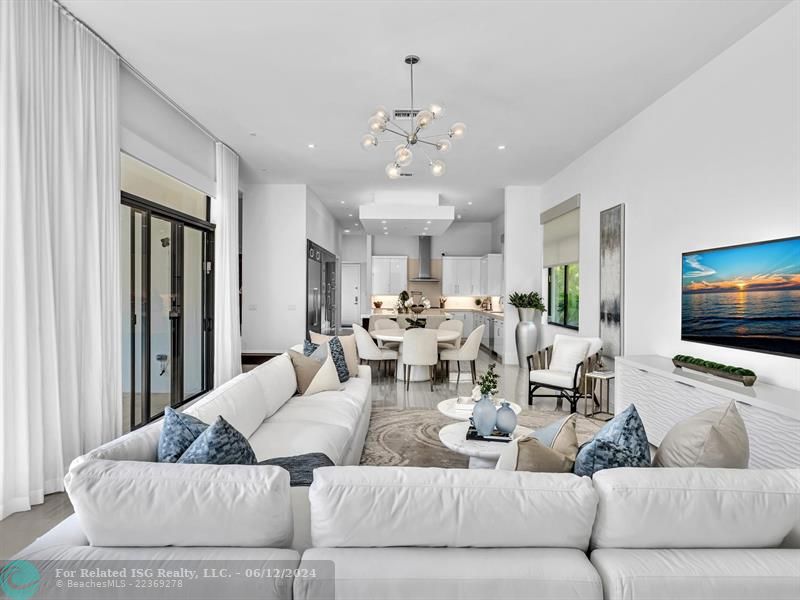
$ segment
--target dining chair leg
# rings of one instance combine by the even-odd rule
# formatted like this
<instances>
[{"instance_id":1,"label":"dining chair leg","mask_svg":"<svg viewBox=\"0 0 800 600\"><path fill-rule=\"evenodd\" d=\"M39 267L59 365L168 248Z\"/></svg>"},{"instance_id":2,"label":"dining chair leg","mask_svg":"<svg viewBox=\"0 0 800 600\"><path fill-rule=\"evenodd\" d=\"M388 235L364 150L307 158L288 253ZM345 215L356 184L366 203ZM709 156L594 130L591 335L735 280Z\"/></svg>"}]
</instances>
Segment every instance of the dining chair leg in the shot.
<instances>
[{"instance_id":1,"label":"dining chair leg","mask_svg":"<svg viewBox=\"0 0 800 600\"><path fill-rule=\"evenodd\" d=\"M410 390L409 389L410 379L410 366L408 365L404 365L405 382L406 386L406 391Z\"/></svg>"},{"instance_id":2,"label":"dining chair leg","mask_svg":"<svg viewBox=\"0 0 800 600\"><path fill-rule=\"evenodd\" d=\"M458 385L460 381L461 370L460 365L460 361L456 360L457 366L457 380L456 384L458 387Z\"/></svg>"},{"instance_id":3,"label":"dining chair leg","mask_svg":"<svg viewBox=\"0 0 800 600\"><path fill-rule=\"evenodd\" d=\"M472 384L475 385L476 383L476 362L477 361L474 360L470 361L471 365Z\"/></svg>"},{"instance_id":4,"label":"dining chair leg","mask_svg":"<svg viewBox=\"0 0 800 600\"><path fill-rule=\"evenodd\" d=\"M431 391L434 391L434 386L433 388L435 374L435 370L433 365L430 365L429 367L430 387Z\"/></svg>"}]
</instances>

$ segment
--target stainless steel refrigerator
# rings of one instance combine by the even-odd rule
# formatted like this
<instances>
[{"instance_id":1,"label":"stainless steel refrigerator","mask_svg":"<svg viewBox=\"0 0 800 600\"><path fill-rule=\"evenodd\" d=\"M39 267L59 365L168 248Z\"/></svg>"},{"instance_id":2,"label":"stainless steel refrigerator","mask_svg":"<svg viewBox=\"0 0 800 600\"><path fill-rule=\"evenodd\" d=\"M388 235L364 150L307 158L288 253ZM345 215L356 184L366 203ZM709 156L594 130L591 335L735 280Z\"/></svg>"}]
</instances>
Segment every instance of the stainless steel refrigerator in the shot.
<instances>
[{"instance_id":1,"label":"stainless steel refrigerator","mask_svg":"<svg viewBox=\"0 0 800 600\"><path fill-rule=\"evenodd\" d=\"M307 239L307 321L306 330L328 335L335 335L336 331L336 256L313 242Z\"/></svg>"}]
</instances>

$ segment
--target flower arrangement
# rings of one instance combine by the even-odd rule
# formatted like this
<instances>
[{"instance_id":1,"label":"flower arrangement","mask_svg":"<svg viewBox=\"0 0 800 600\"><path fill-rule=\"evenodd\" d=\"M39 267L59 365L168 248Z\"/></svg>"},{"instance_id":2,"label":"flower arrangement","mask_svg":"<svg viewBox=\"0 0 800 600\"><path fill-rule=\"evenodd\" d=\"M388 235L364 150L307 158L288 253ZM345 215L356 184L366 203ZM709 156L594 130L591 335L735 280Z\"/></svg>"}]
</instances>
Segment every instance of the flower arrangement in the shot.
<instances>
[{"instance_id":1,"label":"flower arrangement","mask_svg":"<svg viewBox=\"0 0 800 600\"><path fill-rule=\"evenodd\" d=\"M395 303L395 308L400 312L407 313L413 303L407 291L403 290L399 295Z\"/></svg>"},{"instance_id":2,"label":"flower arrangement","mask_svg":"<svg viewBox=\"0 0 800 600\"><path fill-rule=\"evenodd\" d=\"M491 363L488 367L487 372L478 379L478 385L481 395L491 396L493 394L497 393L498 389L498 381L500 376L494 371L497 363Z\"/></svg>"}]
</instances>

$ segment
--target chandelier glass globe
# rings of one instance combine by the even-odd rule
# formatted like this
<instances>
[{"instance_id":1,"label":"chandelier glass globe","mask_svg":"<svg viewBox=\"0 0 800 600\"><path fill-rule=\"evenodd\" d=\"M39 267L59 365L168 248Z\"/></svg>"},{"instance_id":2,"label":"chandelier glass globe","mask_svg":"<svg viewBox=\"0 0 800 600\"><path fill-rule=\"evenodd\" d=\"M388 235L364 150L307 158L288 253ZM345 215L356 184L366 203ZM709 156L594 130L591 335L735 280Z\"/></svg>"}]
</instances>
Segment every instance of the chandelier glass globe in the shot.
<instances>
[{"instance_id":1,"label":"chandelier glass globe","mask_svg":"<svg viewBox=\"0 0 800 600\"><path fill-rule=\"evenodd\" d=\"M387 175L390 179L398 179L400 176L400 167L396 163L392 162L386 165L385 171Z\"/></svg>"},{"instance_id":2,"label":"chandelier glass globe","mask_svg":"<svg viewBox=\"0 0 800 600\"><path fill-rule=\"evenodd\" d=\"M428 110L432 113L434 118L437 119L441 118L444 114L444 108L440 105L435 103L430 105Z\"/></svg>"},{"instance_id":3,"label":"chandelier glass globe","mask_svg":"<svg viewBox=\"0 0 800 600\"><path fill-rule=\"evenodd\" d=\"M437 142L436 146L438 151L442 153L446 153L450 151L452 144L449 139L442 139Z\"/></svg>"},{"instance_id":4,"label":"chandelier glass globe","mask_svg":"<svg viewBox=\"0 0 800 600\"><path fill-rule=\"evenodd\" d=\"M399 148L395 155L395 161L398 165L403 166L407 166L411 163L413 158L413 154L409 148L403 147Z\"/></svg>"},{"instance_id":5,"label":"chandelier glass globe","mask_svg":"<svg viewBox=\"0 0 800 600\"><path fill-rule=\"evenodd\" d=\"M373 148L378 145L378 140L375 135L369 133L364 135L361 139L361 143L362 149L367 150Z\"/></svg>"},{"instance_id":6,"label":"chandelier glass globe","mask_svg":"<svg viewBox=\"0 0 800 600\"><path fill-rule=\"evenodd\" d=\"M387 108L382 105L377 107L374 116L377 116L384 120L389 120L389 114Z\"/></svg>"},{"instance_id":7,"label":"chandelier glass globe","mask_svg":"<svg viewBox=\"0 0 800 600\"><path fill-rule=\"evenodd\" d=\"M432 175L439 177L443 175L446 170L446 166L443 160L435 160L430 162L430 168Z\"/></svg>"},{"instance_id":8,"label":"chandelier glass globe","mask_svg":"<svg viewBox=\"0 0 800 600\"><path fill-rule=\"evenodd\" d=\"M434 118L433 113L427 110L421 110L417 115L417 124L420 128L424 128L431 124Z\"/></svg>"},{"instance_id":9,"label":"chandelier glass globe","mask_svg":"<svg viewBox=\"0 0 800 600\"><path fill-rule=\"evenodd\" d=\"M377 116L374 116L369 119L368 124L370 131L375 134L383 132L386 128L386 122L382 118Z\"/></svg>"},{"instance_id":10,"label":"chandelier glass globe","mask_svg":"<svg viewBox=\"0 0 800 600\"><path fill-rule=\"evenodd\" d=\"M461 139L465 136L466 125L461 122L456 123L451 126L449 134L451 138L457 139Z\"/></svg>"}]
</instances>

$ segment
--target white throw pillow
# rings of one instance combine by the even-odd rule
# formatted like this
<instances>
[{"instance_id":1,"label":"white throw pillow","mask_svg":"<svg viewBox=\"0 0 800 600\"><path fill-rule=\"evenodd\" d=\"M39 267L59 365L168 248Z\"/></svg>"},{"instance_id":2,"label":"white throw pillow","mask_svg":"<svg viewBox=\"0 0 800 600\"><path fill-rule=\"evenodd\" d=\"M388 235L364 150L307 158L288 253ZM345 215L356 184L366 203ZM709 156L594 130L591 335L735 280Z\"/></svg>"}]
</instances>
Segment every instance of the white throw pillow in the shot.
<instances>
[{"instance_id":1,"label":"white throw pillow","mask_svg":"<svg viewBox=\"0 0 800 600\"><path fill-rule=\"evenodd\" d=\"M338 336L344 352L345 360L347 364L350 377L358 377L359 358L355 339L355 335L349 335L347 336ZM320 345L324 344L332 339L332 336L323 335L312 331L309 332L311 342Z\"/></svg>"},{"instance_id":2,"label":"white throw pillow","mask_svg":"<svg viewBox=\"0 0 800 600\"><path fill-rule=\"evenodd\" d=\"M588 341L582 339L563 337L555 345L549 366L551 370L574 372L577 365L583 361L587 356L590 344Z\"/></svg>"},{"instance_id":3,"label":"white throw pillow","mask_svg":"<svg viewBox=\"0 0 800 600\"><path fill-rule=\"evenodd\" d=\"M338 374L332 356L328 353L325 361L303 394L304 396L308 396L325 391L339 391L344 389L339 379Z\"/></svg>"}]
</instances>

